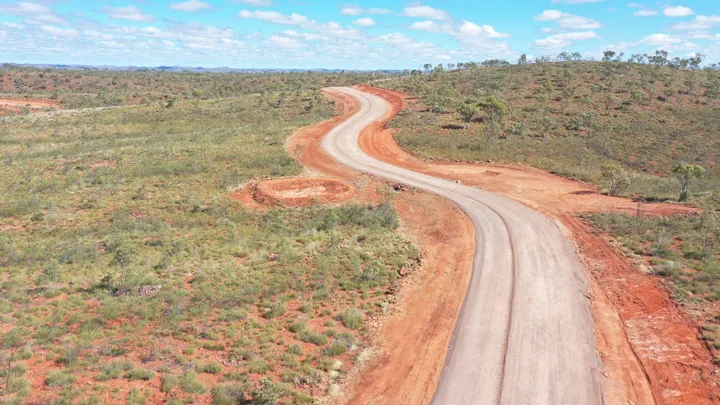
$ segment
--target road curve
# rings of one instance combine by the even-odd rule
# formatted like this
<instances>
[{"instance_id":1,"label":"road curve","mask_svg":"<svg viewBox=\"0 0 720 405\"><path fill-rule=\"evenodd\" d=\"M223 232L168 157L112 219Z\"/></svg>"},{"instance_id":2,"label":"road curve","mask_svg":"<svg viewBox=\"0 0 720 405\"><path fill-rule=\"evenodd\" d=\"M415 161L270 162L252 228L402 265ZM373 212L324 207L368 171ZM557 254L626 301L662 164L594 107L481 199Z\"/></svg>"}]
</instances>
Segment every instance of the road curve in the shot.
<instances>
[{"instance_id":1,"label":"road curve","mask_svg":"<svg viewBox=\"0 0 720 405\"><path fill-rule=\"evenodd\" d=\"M341 163L361 172L428 191L450 199L470 217L476 229L476 248L471 281L432 403L438 405L491 404L566 405L602 404L601 364L595 351L593 327L584 271L572 247L555 221L512 200L471 187L404 169L375 159L365 154L359 147L359 134L365 127L381 119L389 108L387 102L376 96L350 88L333 88L357 98L361 110L324 136L322 148Z\"/></svg>"}]
</instances>

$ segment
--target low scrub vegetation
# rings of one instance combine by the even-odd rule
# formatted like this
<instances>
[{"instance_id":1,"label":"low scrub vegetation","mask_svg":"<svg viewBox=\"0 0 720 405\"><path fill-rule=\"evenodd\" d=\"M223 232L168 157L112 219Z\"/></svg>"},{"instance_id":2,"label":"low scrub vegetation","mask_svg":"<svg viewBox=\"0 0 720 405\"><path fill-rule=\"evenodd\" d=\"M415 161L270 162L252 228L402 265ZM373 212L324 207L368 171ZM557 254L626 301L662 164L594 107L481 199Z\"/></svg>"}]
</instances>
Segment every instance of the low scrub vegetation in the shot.
<instances>
[{"instance_id":1,"label":"low scrub vegetation","mask_svg":"<svg viewBox=\"0 0 720 405\"><path fill-rule=\"evenodd\" d=\"M396 281L399 268L412 269L419 261L418 251L397 232L398 219L390 204L276 209L254 212L231 200L230 193L243 183L256 179L296 175L302 169L284 150L285 139L296 129L332 116L332 106L314 90L299 90L284 83L284 91L219 100L180 100L170 107L156 104L68 114L7 117L0 119L0 193L0 284L1 364L8 365L0 388L10 393L7 401L42 403L77 403L103 396L116 387L124 387L117 401L142 404L157 389L167 394L168 403L241 403L241 399L270 404L281 398L308 403L308 392L321 393L330 378L322 365L334 355L350 368L355 350L368 342L361 325L363 314L380 313L385 305L385 291ZM363 312L336 326L332 340L321 326L348 308ZM27 390L30 376L48 388L39 393ZM47 364L48 374L34 372L34 364ZM160 80L166 76L152 74L146 80ZM165 83L170 88L183 82Z\"/></svg>"},{"instance_id":2,"label":"low scrub vegetation","mask_svg":"<svg viewBox=\"0 0 720 405\"><path fill-rule=\"evenodd\" d=\"M610 194L640 197L651 200L693 200L693 196L720 192L719 137L717 130L720 126L719 69L699 70L697 60L670 60L660 55L636 55L628 61L621 61L617 55L603 61L583 61L569 54L559 55L556 62L549 58L539 58L534 64L522 60L516 65L494 61L461 64L448 70L441 66L408 76L379 82L378 86L404 91L418 98L390 124L399 131L396 137L401 146L421 158L473 162L521 162L571 178L595 183ZM676 171L683 163L699 168L689 173L691 180ZM616 166L608 178L607 165Z\"/></svg>"}]
</instances>

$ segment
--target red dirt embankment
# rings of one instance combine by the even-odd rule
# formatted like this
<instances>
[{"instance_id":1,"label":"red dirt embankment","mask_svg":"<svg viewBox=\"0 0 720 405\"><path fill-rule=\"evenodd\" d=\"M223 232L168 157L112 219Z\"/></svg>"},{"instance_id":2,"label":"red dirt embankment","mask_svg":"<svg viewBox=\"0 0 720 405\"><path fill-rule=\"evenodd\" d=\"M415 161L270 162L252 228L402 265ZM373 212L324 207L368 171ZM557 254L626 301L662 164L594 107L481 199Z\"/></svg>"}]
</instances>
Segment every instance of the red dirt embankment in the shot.
<instances>
[{"instance_id":1,"label":"red dirt embankment","mask_svg":"<svg viewBox=\"0 0 720 405\"><path fill-rule=\"evenodd\" d=\"M631 262L576 218L574 214L585 212L616 211L635 213L638 205L630 200L602 195L593 187L523 166L472 165L468 164L434 164L419 161L401 149L384 125L406 106L408 98L400 93L362 86L357 87L362 90L382 97L394 107L384 120L368 128L361 136L361 146L369 156L422 173L458 180L517 200L562 222L577 245L578 252L592 275L590 289L598 350L605 363L606 387L606 403L665 404L710 404L720 400L717 376L708 351L697 338L698 327L683 309L673 302L658 278L644 273L633 267ZM385 395L389 391L397 392L396 398L405 403L427 403L413 395L414 390L432 392L424 382L413 387L401 384L410 374L398 376L395 363L403 361L404 350L388 344L380 361L374 363L355 385L348 387L355 394L350 403L363 403L362 399ZM692 208L662 204L645 204L642 211L648 215L667 215L697 211ZM442 363L432 365L426 364L425 375L435 375ZM414 323L409 318L408 328ZM423 381L422 376L417 376L417 381ZM391 335L383 339L392 339L396 337Z\"/></svg>"}]
</instances>

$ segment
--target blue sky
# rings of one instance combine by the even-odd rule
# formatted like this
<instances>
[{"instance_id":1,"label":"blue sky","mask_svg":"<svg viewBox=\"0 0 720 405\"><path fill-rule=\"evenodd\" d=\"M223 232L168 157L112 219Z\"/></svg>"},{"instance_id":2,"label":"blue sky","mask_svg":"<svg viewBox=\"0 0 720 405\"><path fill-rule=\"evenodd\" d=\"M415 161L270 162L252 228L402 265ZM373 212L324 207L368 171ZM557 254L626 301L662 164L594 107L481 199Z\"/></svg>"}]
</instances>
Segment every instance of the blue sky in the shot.
<instances>
[{"instance_id":1,"label":"blue sky","mask_svg":"<svg viewBox=\"0 0 720 405\"><path fill-rule=\"evenodd\" d=\"M563 51L580 52L589 58L598 58L603 50L611 49L629 54L665 49L677 57L703 52L712 61L720 61L720 0L645 1L593 0L521 0L505 1L431 0L420 2L396 0L339 1L295 0L30 0L14 1L0 0L0 62L154 66L163 65L252 68L341 68L345 69L416 68L425 63L453 63L498 58L515 61L522 52L531 56L556 55Z\"/></svg>"}]
</instances>

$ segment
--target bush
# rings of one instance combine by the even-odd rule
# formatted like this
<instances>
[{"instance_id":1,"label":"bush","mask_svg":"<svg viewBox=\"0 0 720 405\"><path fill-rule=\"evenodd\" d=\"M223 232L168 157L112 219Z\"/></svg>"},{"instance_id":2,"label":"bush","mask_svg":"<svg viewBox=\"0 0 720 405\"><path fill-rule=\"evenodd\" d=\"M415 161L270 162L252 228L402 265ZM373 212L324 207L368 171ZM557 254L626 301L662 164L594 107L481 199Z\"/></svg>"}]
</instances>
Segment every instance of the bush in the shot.
<instances>
[{"instance_id":1,"label":"bush","mask_svg":"<svg viewBox=\"0 0 720 405\"><path fill-rule=\"evenodd\" d=\"M125 374L125 378L131 381L138 380L148 381L154 377L154 372L150 370L144 369L132 369Z\"/></svg>"},{"instance_id":2,"label":"bush","mask_svg":"<svg viewBox=\"0 0 720 405\"><path fill-rule=\"evenodd\" d=\"M182 376L180 382L181 387L184 392L191 394L203 394L206 392L206 388L197 380L197 373L190 371L186 371Z\"/></svg>"},{"instance_id":3,"label":"bush","mask_svg":"<svg viewBox=\"0 0 720 405\"><path fill-rule=\"evenodd\" d=\"M210 374L217 374L221 372L223 367L219 364L215 362L211 362L204 365L199 369L200 372Z\"/></svg>"},{"instance_id":4,"label":"bush","mask_svg":"<svg viewBox=\"0 0 720 405\"><path fill-rule=\"evenodd\" d=\"M123 373L133 369L134 365L130 362L124 361L118 361L116 362L112 362L103 366L102 371L96 378L97 381L107 381L113 379L117 379L121 377Z\"/></svg>"},{"instance_id":5,"label":"bush","mask_svg":"<svg viewBox=\"0 0 720 405\"><path fill-rule=\"evenodd\" d=\"M330 347L326 349L326 354L329 356L338 356L343 354L346 353L347 349L346 344L338 340L335 340Z\"/></svg>"},{"instance_id":6,"label":"bush","mask_svg":"<svg viewBox=\"0 0 720 405\"><path fill-rule=\"evenodd\" d=\"M179 380L176 376L169 374L161 376L161 391L166 394L171 392L178 385L179 381Z\"/></svg>"},{"instance_id":7,"label":"bush","mask_svg":"<svg viewBox=\"0 0 720 405\"><path fill-rule=\"evenodd\" d=\"M283 302L275 302L270 308L263 316L266 319L272 319L285 314L286 310L286 304Z\"/></svg>"},{"instance_id":8,"label":"bush","mask_svg":"<svg viewBox=\"0 0 720 405\"><path fill-rule=\"evenodd\" d=\"M362 324L364 320L364 316L363 312L355 309L348 309L342 316L342 323L346 328L354 330L359 328Z\"/></svg>"},{"instance_id":9,"label":"bush","mask_svg":"<svg viewBox=\"0 0 720 405\"><path fill-rule=\"evenodd\" d=\"M288 347L287 352L290 354L299 355L297 356L303 355L303 350L301 345L297 344L292 344Z\"/></svg>"},{"instance_id":10,"label":"bush","mask_svg":"<svg viewBox=\"0 0 720 405\"><path fill-rule=\"evenodd\" d=\"M274 383L270 380L264 377L261 381L262 386L253 395L252 405L276 405L280 398L286 394L284 389L279 385Z\"/></svg>"},{"instance_id":11,"label":"bush","mask_svg":"<svg viewBox=\"0 0 720 405\"><path fill-rule=\"evenodd\" d=\"M325 346L328 342L328 338L322 334L318 334L312 331L308 330L304 330L296 334L295 338L301 341L314 344L318 346Z\"/></svg>"},{"instance_id":12,"label":"bush","mask_svg":"<svg viewBox=\"0 0 720 405\"><path fill-rule=\"evenodd\" d=\"M52 372L46 376L45 383L49 387L70 387L76 381L76 377L72 375L67 374L60 372Z\"/></svg>"},{"instance_id":13,"label":"bush","mask_svg":"<svg viewBox=\"0 0 720 405\"><path fill-rule=\"evenodd\" d=\"M246 392L248 388L248 384L238 383L234 383L230 384L218 385L212 390L213 400L213 405L233 405L244 404L246 400Z\"/></svg>"},{"instance_id":14,"label":"bush","mask_svg":"<svg viewBox=\"0 0 720 405\"><path fill-rule=\"evenodd\" d=\"M222 312L216 319L217 321L224 322L229 322L242 320L246 318L248 314L243 310L238 308L234 308Z\"/></svg>"},{"instance_id":15,"label":"bush","mask_svg":"<svg viewBox=\"0 0 720 405\"><path fill-rule=\"evenodd\" d=\"M302 321L299 321L294 323L289 327L289 331L293 333L297 333L302 331L306 329L306 323Z\"/></svg>"}]
</instances>

